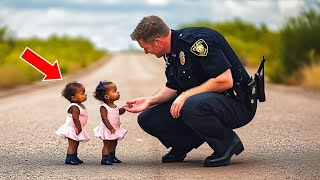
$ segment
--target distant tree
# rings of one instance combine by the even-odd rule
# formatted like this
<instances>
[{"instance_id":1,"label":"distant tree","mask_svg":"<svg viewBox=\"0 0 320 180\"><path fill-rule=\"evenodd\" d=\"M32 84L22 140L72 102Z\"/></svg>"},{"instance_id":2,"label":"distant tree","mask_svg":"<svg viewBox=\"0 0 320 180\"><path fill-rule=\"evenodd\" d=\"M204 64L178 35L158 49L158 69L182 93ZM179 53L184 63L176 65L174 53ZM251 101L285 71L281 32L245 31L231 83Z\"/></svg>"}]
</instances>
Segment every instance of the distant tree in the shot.
<instances>
[{"instance_id":1,"label":"distant tree","mask_svg":"<svg viewBox=\"0 0 320 180\"><path fill-rule=\"evenodd\" d=\"M0 43L3 43L5 38L6 29L8 28L5 27L0 27Z\"/></svg>"},{"instance_id":2,"label":"distant tree","mask_svg":"<svg viewBox=\"0 0 320 180\"><path fill-rule=\"evenodd\" d=\"M320 61L320 58L314 58L320 55L320 0L315 7L310 7L300 13L299 17L293 17L289 19L281 30L281 49L282 47L281 56L281 60L284 67L284 71L285 75L290 75L297 71L305 65L316 63L313 61Z\"/></svg>"},{"instance_id":3,"label":"distant tree","mask_svg":"<svg viewBox=\"0 0 320 180\"><path fill-rule=\"evenodd\" d=\"M4 63L4 61L5 57L9 54L14 47L15 45L15 41L13 37L7 27L3 26L2 28L0 25L0 65Z\"/></svg>"},{"instance_id":4,"label":"distant tree","mask_svg":"<svg viewBox=\"0 0 320 180\"><path fill-rule=\"evenodd\" d=\"M83 68L96 61L106 54L106 51L97 49L93 43L84 37L74 37L53 35L46 39L41 39L37 37L19 39L15 39L12 33L5 27L0 27L0 90L6 88L12 88L22 84L27 84L33 81L38 80L43 78L43 75L19 58L21 54L26 47L29 47L51 63L59 59L59 66L62 74L71 73Z\"/></svg>"},{"instance_id":5,"label":"distant tree","mask_svg":"<svg viewBox=\"0 0 320 180\"><path fill-rule=\"evenodd\" d=\"M266 25L267 24L262 24L259 26L244 21L238 18L234 19L235 20L225 22L213 23L205 21L196 22L191 24L187 24L180 27L182 28L187 27L207 27L216 30L222 34L226 38L241 60L243 64L248 66L257 67L260 63L261 59L264 54L268 60L272 60L267 62L266 66L272 65L268 62L277 62L279 58L279 33L270 31ZM269 72L270 68L265 68L268 69L267 75ZM275 64L271 66L278 66L278 64Z\"/></svg>"}]
</instances>

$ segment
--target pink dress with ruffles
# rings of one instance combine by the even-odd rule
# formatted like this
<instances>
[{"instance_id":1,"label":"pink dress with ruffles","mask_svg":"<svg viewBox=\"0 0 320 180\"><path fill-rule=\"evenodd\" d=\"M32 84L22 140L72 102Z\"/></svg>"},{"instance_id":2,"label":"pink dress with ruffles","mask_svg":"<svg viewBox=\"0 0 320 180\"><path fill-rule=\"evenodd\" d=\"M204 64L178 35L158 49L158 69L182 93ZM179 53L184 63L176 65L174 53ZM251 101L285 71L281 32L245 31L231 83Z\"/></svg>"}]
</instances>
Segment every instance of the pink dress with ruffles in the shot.
<instances>
[{"instance_id":1,"label":"pink dress with ruffles","mask_svg":"<svg viewBox=\"0 0 320 180\"><path fill-rule=\"evenodd\" d=\"M118 107L114 108L109 107L109 106L104 103L101 106L105 107L108 113L107 112L107 117L110 123L116 131L113 135L110 130L105 126L103 122L100 123L97 127L93 129L94 133L94 136L103 140L122 140L127 132L127 130L121 127L120 116Z\"/></svg>"},{"instance_id":2,"label":"pink dress with ruffles","mask_svg":"<svg viewBox=\"0 0 320 180\"><path fill-rule=\"evenodd\" d=\"M62 125L55 133L59 136L65 139L68 138L72 139L76 141L86 142L90 140L90 139L87 133L85 132L84 127L86 125L88 117L86 108L84 109L79 105L75 103L72 103L68 106L67 111L67 115L65 124ZM71 106L75 106L79 108L80 112L79 116L79 120L82 128L82 130L77 136L76 133L76 127L73 120L72 115L73 114L68 113L69 108L71 108Z\"/></svg>"}]
</instances>

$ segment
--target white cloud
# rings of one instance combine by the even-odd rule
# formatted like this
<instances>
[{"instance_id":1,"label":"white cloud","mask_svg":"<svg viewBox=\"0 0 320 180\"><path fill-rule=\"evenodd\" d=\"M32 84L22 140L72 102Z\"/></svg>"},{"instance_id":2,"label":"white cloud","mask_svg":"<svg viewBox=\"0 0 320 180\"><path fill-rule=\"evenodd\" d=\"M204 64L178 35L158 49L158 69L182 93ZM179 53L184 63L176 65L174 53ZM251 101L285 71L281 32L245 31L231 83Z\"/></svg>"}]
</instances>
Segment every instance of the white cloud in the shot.
<instances>
[{"instance_id":1,"label":"white cloud","mask_svg":"<svg viewBox=\"0 0 320 180\"><path fill-rule=\"evenodd\" d=\"M77 36L83 36L91 40L100 48L105 48L112 51L116 51L124 48L128 48L130 39L128 30L133 30L134 26L128 19L128 15L119 12L110 14L106 13L102 14L98 12L96 13L81 13L73 11L66 11L62 9L56 9L52 8L47 10L32 10L15 12L14 16L9 18L5 18L5 24L15 31L18 37L27 37L36 36L42 38L46 38L53 34L59 35L63 35L67 34L74 37ZM8 17L13 13L13 9L6 9L6 14L4 10L0 13ZM29 20L26 20L26 16Z\"/></svg>"},{"instance_id":2,"label":"white cloud","mask_svg":"<svg viewBox=\"0 0 320 180\"><path fill-rule=\"evenodd\" d=\"M283 0L273 1L270 0L258 1L242 0L244 1L225 0L227 1L215 1L215 3L208 3L209 10L214 18L215 16L218 21L231 20L237 17L245 21L251 22L257 24L263 23L268 25L272 30L276 30L280 28L287 18L293 16L297 15L302 9L305 5L304 1L300 0L293 0L287 1Z\"/></svg>"},{"instance_id":3,"label":"white cloud","mask_svg":"<svg viewBox=\"0 0 320 180\"><path fill-rule=\"evenodd\" d=\"M152 5L158 5L163 6L167 5L172 1L168 0L146 0L146 3Z\"/></svg>"},{"instance_id":4,"label":"white cloud","mask_svg":"<svg viewBox=\"0 0 320 180\"><path fill-rule=\"evenodd\" d=\"M83 36L89 39L95 43L97 47L104 48L113 51L124 49L131 47L137 47L137 44L131 41L130 34L141 19L147 15L159 15L172 28L176 28L180 25L193 22L197 20L206 20L216 22L231 20L238 17L245 21L257 24L265 23L270 28L274 30L279 29L288 17L297 15L300 9L306 5L303 0L265 0L261 1L245 0L227 0L223 1L217 0L203 0L199 1L175 0L153 0L137 1L132 5L132 1L120 0L95 0L91 1L87 0L59 0L53 1L57 4L46 6L46 1L34 0L33 3L40 3L26 7L24 7L17 2L8 0L6 3L0 3L0 23L8 26L19 37L29 37L36 36L45 38L53 34L63 35L66 34L73 36ZM8 6L12 1L13 5Z\"/></svg>"},{"instance_id":5,"label":"white cloud","mask_svg":"<svg viewBox=\"0 0 320 180\"><path fill-rule=\"evenodd\" d=\"M47 13L46 12L48 20L56 21L60 21L65 19L65 13L64 9L60 9L53 8L49 9L49 11Z\"/></svg>"},{"instance_id":6,"label":"white cloud","mask_svg":"<svg viewBox=\"0 0 320 180\"><path fill-rule=\"evenodd\" d=\"M91 3L98 4L116 4L124 2L124 0L69 0L67 1L71 3L82 4L93 4Z\"/></svg>"},{"instance_id":7,"label":"white cloud","mask_svg":"<svg viewBox=\"0 0 320 180\"><path fill-rule=\"evenodd\" d=\"M290 15L297 15L303 6L304 8L306 4L305 5L304 1L298 0L291 0L289 1L278 1L278 4L277 4L279 8L281 15L286 16L284 17L288 17Z\"/></svg>"}]
</instances>

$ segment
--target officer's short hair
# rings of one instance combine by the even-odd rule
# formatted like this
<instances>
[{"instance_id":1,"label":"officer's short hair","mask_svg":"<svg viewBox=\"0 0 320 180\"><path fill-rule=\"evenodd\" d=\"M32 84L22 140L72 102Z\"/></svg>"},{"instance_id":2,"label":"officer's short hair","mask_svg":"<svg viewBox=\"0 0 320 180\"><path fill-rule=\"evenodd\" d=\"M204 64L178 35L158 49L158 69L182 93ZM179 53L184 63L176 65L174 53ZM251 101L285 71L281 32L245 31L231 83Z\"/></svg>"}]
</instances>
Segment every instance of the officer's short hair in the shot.
<instances>
[{"instance_id":1,"label":"officer's short hair","mask_svg":"<svg viewBox=\"0 0 320 180\"><path fill-rule=\"evenodd\" d=\"M167 37L170 31L170 29L164 22L160 17L152 15L153 16L147 16L142 19L130 36L132 37L130 38L134 41L141 39L145 42L150 43L148 42L152 42L155 38L162 37Z\"/></svg>"}]
</instances>

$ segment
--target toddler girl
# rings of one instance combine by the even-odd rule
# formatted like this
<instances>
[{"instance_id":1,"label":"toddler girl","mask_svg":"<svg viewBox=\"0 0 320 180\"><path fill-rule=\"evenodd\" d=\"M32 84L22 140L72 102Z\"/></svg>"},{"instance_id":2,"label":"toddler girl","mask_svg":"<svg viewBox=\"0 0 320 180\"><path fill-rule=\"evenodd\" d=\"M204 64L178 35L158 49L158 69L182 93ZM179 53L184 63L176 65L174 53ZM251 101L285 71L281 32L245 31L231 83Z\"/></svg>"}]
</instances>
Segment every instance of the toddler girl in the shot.
<instances>
[{"instance_id":1,"label":"toddler girl","mask_svg":"<svg viewBox=\"0 0 320 180\"><path fill-rule=\"evenodd\" d=\"M79 144L79 141L84 142L89 141L89 137L83 128L87 122L87 111L85 107L82 103L87 100L87 96L85 93L85 89L83 85L76 82L72 82L67 84L62 92L62 94L66 99L70 101L70 104L67 109L67 114L66 121L55 133L59 136L65 139L68 139L68 143L69 143L67 151L67 156L65 160L65 164L76 165L81 164L84 162L78 158L77 153L78 148Z\"/></svg>"},{"instance_id":2,"label":"toddler girl","mask_svg":"<svg viewBox=\"0 0 320 180\"><path fill-rule=\"evenodd\" d=\"M94 94L94 97L104 103L100 107L100 112L102 120L99 126L93 129L95 137L102 139L104 144L102 150L102 154L101 165L111 165L114 163L121 163L121 161L115 157L115 152L117 144L117 140L121 140L127 132L127 130L120 127L121 123L120 121L120 117L125 111L124 107L118 108L113 102L120 99L120 94L117 90L116 85L112 82L105 82L107 81L102 82L100 81L98 85Z\"/></svg>"}]
</instances>

